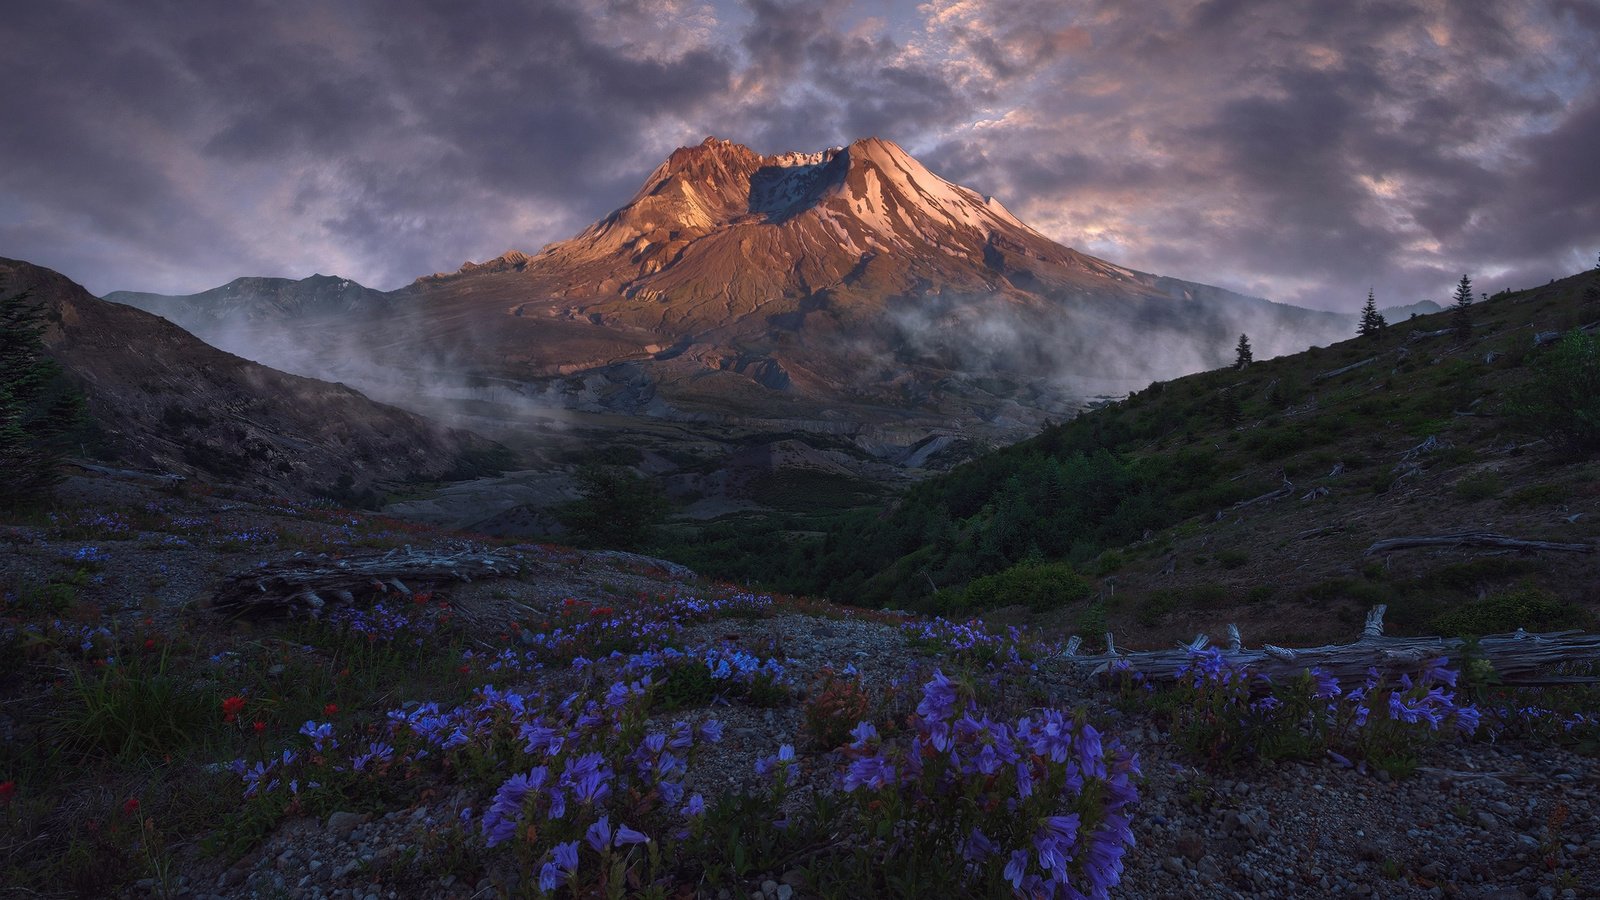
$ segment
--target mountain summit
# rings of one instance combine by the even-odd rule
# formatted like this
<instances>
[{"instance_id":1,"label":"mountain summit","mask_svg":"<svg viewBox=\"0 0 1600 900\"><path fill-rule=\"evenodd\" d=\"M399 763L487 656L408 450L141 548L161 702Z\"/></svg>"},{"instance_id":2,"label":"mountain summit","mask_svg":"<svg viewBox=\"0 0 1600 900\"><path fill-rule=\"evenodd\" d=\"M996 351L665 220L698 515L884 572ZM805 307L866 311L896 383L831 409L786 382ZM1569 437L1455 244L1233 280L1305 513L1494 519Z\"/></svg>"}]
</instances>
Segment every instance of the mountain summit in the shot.
<instances>
[{"instance_id":1,"label":"mountain summit","mask_svg":"<svg viewBox=\"0 0 1600 900\"><path fill-rule=\"evenodd\" d=\"M895 143L874 137L818 152L764 156L738 143L709 138L671 153L627 203L571 238L530 254L516 250L373 298L337 281L304 297L268 281L256 306L235 288L182 299L120 294L115 298L158 312L247 356L251 342L277 366L355 383L402 404L414 401L426 382L372 384L377 369L442 370L485 384L585 412L848 435L875 452L904 448L932 434L963 434L1010 441L1079 408L1093 395L1123 393L1157 380L1228 364L1239 333L1248 333L1262 358L1341 338L1353 327L1350 317L1290 307L1200 284L1133 271L1062 246L1024 224L996 200L940 178ZM283 335L264 327L272 319L284 325Z\"/></svg>"}]
</instances>

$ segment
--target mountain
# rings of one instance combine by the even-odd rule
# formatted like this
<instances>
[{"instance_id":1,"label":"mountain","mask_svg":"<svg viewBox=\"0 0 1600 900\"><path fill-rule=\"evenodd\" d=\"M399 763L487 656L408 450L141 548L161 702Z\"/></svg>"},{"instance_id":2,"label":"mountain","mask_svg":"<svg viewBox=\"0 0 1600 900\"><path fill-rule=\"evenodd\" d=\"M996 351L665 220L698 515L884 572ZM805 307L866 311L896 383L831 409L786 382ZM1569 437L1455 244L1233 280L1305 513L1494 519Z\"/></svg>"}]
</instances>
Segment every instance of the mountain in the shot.
<instances>
[{"instance_id":1,"label":"mountain","mask_svg":"<svg viewBox=\"0 0 1600 900\"><path fill-rule=\"evenodd\" d=\"M136 465L183 473L199 472L280 495L336 494L347 500L363 498L399 482L478 474L483 468L476 463L497 456L496 446L467 432L439 427L411 413L374 402L351 388L287 374L215 349L158 316L96 298L57 272L20 261L0 258L0 297L24 293L45 303L50 326L44 338L48 350L86 394L90 412L118 456Z\"/></svg>"},{"instance_id":2,"label":"mountain","mask_svg":"<svg viewBox=\"0 0 1600 900\"><path fill-rule=\"evenodd\" d=\"M1044 420L1073 414L1092 396L1122 394L1158 379L1229 364L1238 334L1248 333L1262 358L1345 337L1352 317L1277 304L1209 286L1130 270L1059 245L1018 220L997 201L943 180L892 142L873 138L817 153L763 156L739 144L710 138L672 153L628 203L575 236L532 255L517 251L423 279L380 298L365 289L250 279L185 299L118 293L110 297L158 312L208 340L303 374L335 377L416 408L438 391L488 402L512 394L540 406L599 416L624 414L709 427L840 435L885 459L939 433L1005 442L1033 433Z\"/></svg>"}]
</instances>

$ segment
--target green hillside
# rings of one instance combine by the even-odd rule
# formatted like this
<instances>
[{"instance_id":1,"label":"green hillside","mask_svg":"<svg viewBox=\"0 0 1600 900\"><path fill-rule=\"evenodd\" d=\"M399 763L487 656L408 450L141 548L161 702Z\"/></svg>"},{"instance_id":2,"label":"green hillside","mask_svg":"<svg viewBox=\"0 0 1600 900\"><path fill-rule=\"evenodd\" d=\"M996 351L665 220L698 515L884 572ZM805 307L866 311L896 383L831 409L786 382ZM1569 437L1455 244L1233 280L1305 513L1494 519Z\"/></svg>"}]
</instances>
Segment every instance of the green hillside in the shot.
<instances>
[{"instance_id":1,"label":"green hillside","mask_svg":"<svg viewBox=\"0 0 1600 900\"><path fill-rule=\"evenodd\" d=\"M1535 609L1553 623L1579 619L1600 565L1593 553L1521 555L1490 550L1411 550L1373 557L1362 552L1376 539L1477 530L1551 541L1591 541L1600 531L1600 472L1591 449L1573 444L1561 426L1586 420L1596 429L1596 372L1596 336L1577 329L1600 319L1600 271L1590 271L1534 289L1504 293L1471 305L1472 330L1424 336L1453 327L1451 311L1389 324L1383 333L1279 358L1161 383L918 485L889 507L854 511L828 523L825 536L742 522L711 528L704 560L723 559L727 574L862 605L930 609L951 614L1008 605L1044 624L1093 633L1107 626L1151 641L1235 619L1281 638L1340 633L1373 602L1386 602L1399 629L1472 628L1501 608ZM1536 407L1555 390L1572 394L1588 408L1539 415ZM1088 580L1089 590L1052 590L1064 572L1063 562ZM1572 332L1566 343L1549 340L1548 332ZM1282 489L1281 496L1238 506Z\"/></svg>"}]
</instances>

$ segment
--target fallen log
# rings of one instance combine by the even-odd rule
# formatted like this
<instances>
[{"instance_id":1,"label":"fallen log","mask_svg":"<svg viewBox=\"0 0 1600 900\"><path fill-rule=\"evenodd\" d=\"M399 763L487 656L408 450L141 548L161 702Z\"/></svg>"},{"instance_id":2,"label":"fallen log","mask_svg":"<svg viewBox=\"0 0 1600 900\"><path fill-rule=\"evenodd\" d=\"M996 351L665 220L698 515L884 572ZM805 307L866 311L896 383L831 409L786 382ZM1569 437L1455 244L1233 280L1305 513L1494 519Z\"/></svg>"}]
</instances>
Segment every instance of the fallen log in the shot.
<instances>
[{"instance_id":1,"label":"fallen log","mask_svg":"<svg viewBox=\"0 0 1600 900\"><path fill-rule=\"evenodd\" d=\"M1428 332L1412 330L1407 339L1407 343L1415 343L1424 340L1449 335L1456 332L1456 328L1447 328Z\"/></svg>"},{"instance_id":2,"label":"fallen log","mask_svg":"<svg viewBox=\"0 0 1600 900\"><path fill-rule=\"evenodd\" d=\"M1322 373L1314 377L1314 381L1321 381L1333 378L1338 376L1363 367L1377 361L1378 357L1371 357L1341 368Z\"/></svg>"},{"instance_id":3,"label":"fallen log","mask_svg":"<svg viewBox=\"0 0 1600 900\"><path fill-rule=\"evenodd\" d=\"M1295 489L1293 484L1284 478L1282 486L1275 490L1251 499L1240 501L1229 509L1237 510L1261 503L1269 502L1291 496Z\"/></svg>"},{"instance_id":4,"label":"fallen log","mask_svg":"<svg viewBox=\"0 0 1600 900\"><path fill-rule=\"evenodd\" d=\"M384 596L410 597L414 590L454 581L516 576L521 570L520 557L508 551L466 545L452 550L417 551L411 548L332 559L326 556L299 557L237 573L226 578L213 597L211 608L234 615L280 616L317 615L332 602L351 604Z\"/></svg>"},{"instance_id":5,"label":"fallen log","mask_svg":"<svg viewBox=\"0 0 1600 900\"><path fill-rule=\"evenodd\" d=\"M1458 667L1469 654L1463 639L1436 637L1400 638L1384 636L1382 620L1386 607L1381 605L1370 611L1361 638L1347 644L1295 649L1266 645L1258 649L1244 648L1236 626L1229 625L1228 649L1221 651L1226 661L1278 679L1293 678L1314 667L1345 682L1364 680L1372 668L1389 677L1417 673L1430 660L1443 659ZM1521 631L1481 637L1469 655L1488 662L1505 685L1540 685L1550 681L1550 668L1564 663L1600 661L1600 635L1574 631L1534 634ZM1106 634L1106 653L1063 657L1069 665L1091 669L1092 674L1103 678L1124 665L1154 681L1175 681L1191 659L1193 650L1206 646L1204 636L1172 650L1118 652L1110 633Z\"/></svg>"},{"instance_id":6,"label":"fallen log","mask_svg":"<svg viewBox=\"0 0 1600 900\"><path fill-rule=\"evenodd\" d=\"M1595 551L1594 545L1579 543L1562 543L1514 538L1487 532L1464 532L1460 533L1426 536L1407 536L1378 540L1366 549L1365 555L1422 547L1447 546L1481 546L1524 550L1591 553Z\"/></svg>"},{"instance_id":7,"label":"fallen log","mask_svg":"<svg viewBox=\"0 0 1600 900\"><path fill-rule=\"evenodd\" d=\"M183 475L172 473L158 473L114 468L72 459L69 464L79 469L96 474L170 487L181 484L187 479Z\"/></svg>"}]
</instances>

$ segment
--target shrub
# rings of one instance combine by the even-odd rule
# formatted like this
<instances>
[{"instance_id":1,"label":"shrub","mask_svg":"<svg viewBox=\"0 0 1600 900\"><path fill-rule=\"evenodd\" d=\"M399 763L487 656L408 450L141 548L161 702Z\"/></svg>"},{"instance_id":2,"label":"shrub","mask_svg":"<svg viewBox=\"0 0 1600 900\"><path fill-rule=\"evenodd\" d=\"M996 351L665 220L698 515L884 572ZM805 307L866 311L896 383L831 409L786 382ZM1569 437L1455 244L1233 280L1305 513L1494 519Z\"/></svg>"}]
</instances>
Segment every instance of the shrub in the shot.
<instances>
[{"instance_id":1,"label":"shrub","mask_svg":"<svg viewBox=\"0 0 1600 900\"><path fill-rule=\"evenodd\" d=\"M1059 608L1088 597L1092 589L1090 583L1064 563L1022 562L998 573L976 579L968 585L964 597L964 605L979 609L1018 604L1024 605L1037 612Z\"/></svg>"},{"instance_id":2,"label":"shrub","mask_svg":"<svg viewBox=\"0 0 1600 900\"><path fill-rule=\"evenodd\" d=\"M1600 452L1600 336L1574 331L1565 336L1549 351L1536 360L1533 379L1511 409L1512 415L1531 431L1544 437L1560 450L1573 456L1584 457Z\"/></svg>"},{"instance_id":3,"label":"shrub","mask_svg":"<svg viewBox=\"0 0 1600 900\"><path fill-rule=\"evenodd\" d=\"M1227 570L1238 569L1247 563L1249 558L1245 552L1230 549L1218 551L1215 556L1218 565Z\"/></svg>"},{"instance_id":4,"label":"shrub","mask_svg":"<svg viewBox=\"0 0 1600 900\"><path fill-rule=\"evenodd\" d=\"M1470 502L1488 499L1498 496L1504 489L1504 481L1497 472L1480 472L1462 478L1455 486L1455 494L1461 501Z\"/></svg>"},{"instance_id":5,"label":"shrub","mask_svg":"<svg viewBox=\"0 0 1600 900\"><path fill-rule=\"evenodd\" d=\"M633 549L648 539L654 527L665 519L669 507L664 494L655 482L628 469L585 464L576 475L584 499L559 508L556 515L586 543L613 549Z\"/></svg>"},{"instance_id":6,"label":"shrub","mask_svg":"<svg viewBox=\"0 0 1600 900\"><path fill-rule=\"evenodd\" d=\"M1526 586L1511 591L1495 594L1480 600L1458 605L1433 619L1433 627L1445 635L1481 635L1508 632L1521 628L1531 631L1544 631L1587 625L1593 618L1586 611L1543 590Z\"/></svg>"}]
</instances>

